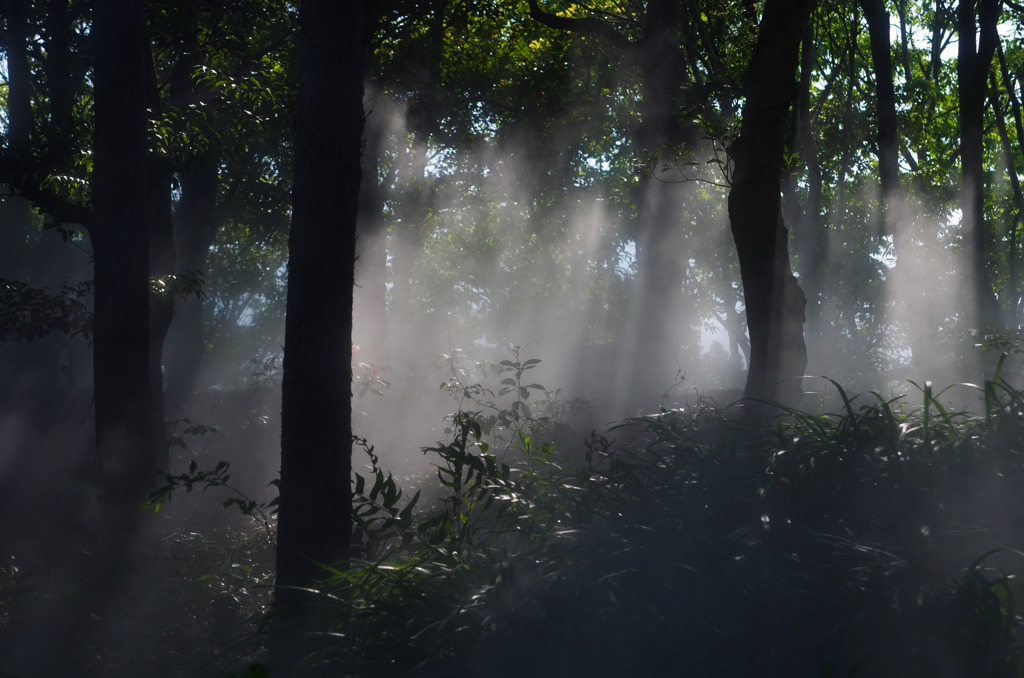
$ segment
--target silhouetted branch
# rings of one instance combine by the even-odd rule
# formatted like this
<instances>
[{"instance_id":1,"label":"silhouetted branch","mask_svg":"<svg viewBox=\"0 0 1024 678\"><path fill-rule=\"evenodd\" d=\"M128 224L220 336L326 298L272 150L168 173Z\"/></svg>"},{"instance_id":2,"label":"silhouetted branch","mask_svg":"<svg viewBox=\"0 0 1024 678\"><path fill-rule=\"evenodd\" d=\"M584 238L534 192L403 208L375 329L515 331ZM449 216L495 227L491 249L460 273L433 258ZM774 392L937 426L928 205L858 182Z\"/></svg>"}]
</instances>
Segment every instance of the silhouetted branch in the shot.
<instances>
[{"instance_id":1,"label":"silhouetted branch","mask_svg":"<svg viewBox=\"0 0 1024 678\"><path fill-rule=\"evenodd\" d=\"M0 184L6 184L13 195L17 195L29 201L35 208L48 215L59 225L66 224L79 224L86 230L90 230L92 223L92 210L87 206L80 203L73 202L53 188L47 186L35 176L14 170L9 158L1 158L0 163Z\"/></svg>"},{"instance_id":2,"label":"silhouetted branch","mask_svg":"<svg viewBox=\"0 0 1024 678\"><path fill-rule=\"evenodd\" d=\"M631 42L619 33L608 23L602 20L592 17L572 18L564 17L542 10L536 0L529 0L530 17L535 20L553 29L569 31L585 34L598 35L607 39L616 47L625 50L631 46Z\"/></svg>"}]
</instances>

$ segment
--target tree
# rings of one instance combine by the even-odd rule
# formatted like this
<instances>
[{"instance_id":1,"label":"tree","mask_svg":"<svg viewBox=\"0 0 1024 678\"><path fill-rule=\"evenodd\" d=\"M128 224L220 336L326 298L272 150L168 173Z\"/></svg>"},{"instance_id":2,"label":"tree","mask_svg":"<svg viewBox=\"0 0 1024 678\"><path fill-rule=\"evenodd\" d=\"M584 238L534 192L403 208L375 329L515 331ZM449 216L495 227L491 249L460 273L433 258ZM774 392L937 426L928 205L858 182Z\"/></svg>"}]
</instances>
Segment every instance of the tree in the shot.
<instances>
[{"instance_id":1,"label":"tree","mask_svg":"<svg viewBox=\"0 0 1024 678\"><path fill-rule=\"evenodd\" d=\"M352 496L350 485L351 461L351 342L357 208L363 121L363 3L332 0L304 0L300 8L299 72L292 224L289 240L288 288L283 383L281 466L275 606L278 663L289 665L302 656L299 637L303 612L308 609L307 593L299 590L316 584L326 563L344 567L350 552Z\"/></svg>"},{"instance_id":2,"label":"tree","mask_svg":"<svg viewBox=\"0 0 1024 678\"><path fill-rule=\"evenodd\" d=\"M960 0L957 9L958 55L957 68L957 84L959 100L961 178L961 208L963 216L963 235L969 258L970 279L974 289L973 314L978 325L998 325L1001 319L988 269L987 243L988 237L985 224L984 148L983 141L985 126L986 89L992 61L999 40L997 27L1002 4L1001 0Z\"/></svg>"},{"instance_id":3,"label":"tree","mask_svg":"<svg viewBox=\"0 0 1024 678\"><path fill-rule=\"evenodd\" d=\"M147 127L147 57L146 28L141 0L113 0L96 5L93 18L95 111L96 127L92 184L93 220L91 231L95 269L94 374L96 422L96 481L110 500L118 505L130 504L145 497L145 492L155 479L158 455L150 365L149 206Z\"/></svg>"},{"instance_id":4,"label":"tree","mask_svg":"<svg viewBox=\"0 0 1024 678\"><path fill-rule=\"evenodd\" d=\"M786 124L791 105L797 94L795 76L801 39L813 5L813 0L767 0L759 27L757 43L749 62L740 134L729 150L733 168L729 205L731 227L740 263L751 351L745 394L747 398L765 398L790 403L798 403L807 356L803 333L805 297L790 269L787 231L783 223L780 202L780 181L784 161Z\"/></svg>"},{"instance_id":5,"label":"tree","mask_svg":"<svg viewBox=\"0 0 1024 678\"><path fill-rule=\"evenodd\" d=\"M879 175L884 199L902 204L899 174L899 140L896 109L896 98L893 76L890 41L890 14L886 11L884 0L859 0L868 24L872 62L874 69L876 94L877 150ZM898 211L893 217L900 217Z\"/></svg>"}]
</instances>

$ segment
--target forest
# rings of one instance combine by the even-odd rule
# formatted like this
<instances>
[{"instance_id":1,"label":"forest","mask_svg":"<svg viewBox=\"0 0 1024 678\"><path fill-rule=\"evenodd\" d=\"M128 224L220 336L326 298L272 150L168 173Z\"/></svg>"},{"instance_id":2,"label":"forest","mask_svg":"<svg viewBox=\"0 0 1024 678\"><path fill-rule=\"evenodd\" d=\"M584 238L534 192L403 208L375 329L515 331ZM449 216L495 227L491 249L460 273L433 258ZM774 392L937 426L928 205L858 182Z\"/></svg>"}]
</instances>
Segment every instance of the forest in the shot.
<instances>
[{"instance_id":1,"label":"forest","mask_svg":"<svg viewBox=\"0 0 1024 678\"><path fill-rule=\"evenodd\" d=\"M0 678L548 677L1024 677L1024 6L1010 0L477 0L0 0Z\"/></svg>"}]
</instances>

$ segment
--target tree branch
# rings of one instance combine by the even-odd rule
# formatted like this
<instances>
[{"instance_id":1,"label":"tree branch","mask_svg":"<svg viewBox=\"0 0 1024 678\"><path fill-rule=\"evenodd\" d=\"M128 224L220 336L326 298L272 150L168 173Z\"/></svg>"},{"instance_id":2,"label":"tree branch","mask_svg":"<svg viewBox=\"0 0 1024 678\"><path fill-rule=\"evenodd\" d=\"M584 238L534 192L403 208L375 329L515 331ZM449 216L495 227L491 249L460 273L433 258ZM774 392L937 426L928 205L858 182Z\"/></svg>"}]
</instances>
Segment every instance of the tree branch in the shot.
<instances>
[{"instance_id":1,"label":"tree branch","mask_svg":"<svg viewBox=\"0 0 1024 678\"><path fill-rule=\"evenodd\" d=\"M540 8L537 0L529 0L530 17L535 20L553 29L601 36L607 39L617 48L625 50L631 46L631 42L615 30L609 23L593 17L570 18L547 12Z\"/></svg>"},{"instance_id":2,"label":"tree branch","mask_svg":"<svg viewBox=\"0 0 1024 678\"><path fill-rule=\"evenodd\" d=\"M21 196L42 212L50 216L58 225L69 224L78 224L88 231L92 225L92 211L88 206L70 201L56 190L46 187L37 177L12 170L5 158L0 160L0 184L6 184L13 195Z\"/></svg>"}]
</instances>

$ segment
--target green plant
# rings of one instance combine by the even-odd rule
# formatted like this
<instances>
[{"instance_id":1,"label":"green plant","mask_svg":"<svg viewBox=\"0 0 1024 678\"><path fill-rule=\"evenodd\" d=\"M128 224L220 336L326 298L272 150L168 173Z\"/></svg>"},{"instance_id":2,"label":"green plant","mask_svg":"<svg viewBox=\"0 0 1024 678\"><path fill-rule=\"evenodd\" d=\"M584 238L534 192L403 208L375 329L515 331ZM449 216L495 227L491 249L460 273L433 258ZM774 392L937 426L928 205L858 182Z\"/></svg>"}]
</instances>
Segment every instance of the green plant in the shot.
<instances>
[{"instance_id":1,"label":"green plant","mask_svg":"<svg viewBox=\"0 0 1024 678\"><path fill-rule=\"evenodd\" d=\"M381 468L374 447L361 437L353 436L353 445L362 448L370 460L369 476L373 482L368 486L366 477L357 472L353 472L353 520L354 526L353 541L364 556L384 551L391 542L397 539L403 545L408 543L412 537L412 516L420 496L419 490L404 505L400 504L403 492L390 472L385 474Z\"/></svg>"},{"instance_id":2,"label":"green plant","mask_svg":"<svg viewBox=\"0 0 1024 678\"><path fill-rule=\"evenodd\" d=\"M256 519L263 529L270 543L275 541L272 518L278 502L277 498L267 502L260 502L249 497L230 482L230 462L221 460L210 470L200 470L196 461L192 459L185 473L175 474L162 472L164 484L153 490L144 505L158 513L166 503L171 500L175 491L182 489L187 493L198 487L204 490L220 487L230 491L231 495L222 501L222 506L226 508L237 507L242 514ZM275 486L278 481L274 480L270 483Z\"/></svg>"},{"instance_id":3,"label":"green plant","mask_svg":"<svg viewBox=\"0 0 1024 678\"><path fill-rule=\"evenodd\" d=\"M441 385L441 389L447 390L459 399L459 411L468 400L481 409L473 415L483 434L504 440L506 448L512 445L522 427L533 428L550 425L551 417L544 415L537 417L528 402L532 394L546 396L541 404L557 405L557 399L539 383L524 383L524 375L542 362L538 359L522 359L522 347L510 343L506 348L512 355L512 359L479 363L476 367L498 379L495 390L479 383L467 384L469 371L455 363L455 354L449 358L451 377ZM513 396L510 403L502 404L499 399L509 395Z\"/></svg>"},{"instance_id":4,"label":"green plant","mask_svg":"<svg viewBox=\"0 0 1024 678\"><path fill-rule=\"evenodd\" d=\"M390 365L380 367L368 362L359 362L353 366L353 397L363 397L370 393L382 398L385 390L391 387L391 383L382 376L391 371Z\"/></svg>"},{"instance_id":5,"label":"green plant","mask_svg":"<svg viewBox=\"0 0 1024 678\"><path fill-rule=\"evenodd\" d=\"M428 543L435 545L443 543L461 544L469 541L477 529L480 516L492 507L496 496L495 491L509 480L512 471L507 464L499 463L494 455L489 453L489 445L482 441L483 430L474 413L458 412L453 417L453 441L445 443L439 442L434 446L422 448L424 453L437 455L443 463L436 466L438 480L448 493L442 500L446 508L420 525L421 532L429 534Z\"/></svg>"}]
</instances>

